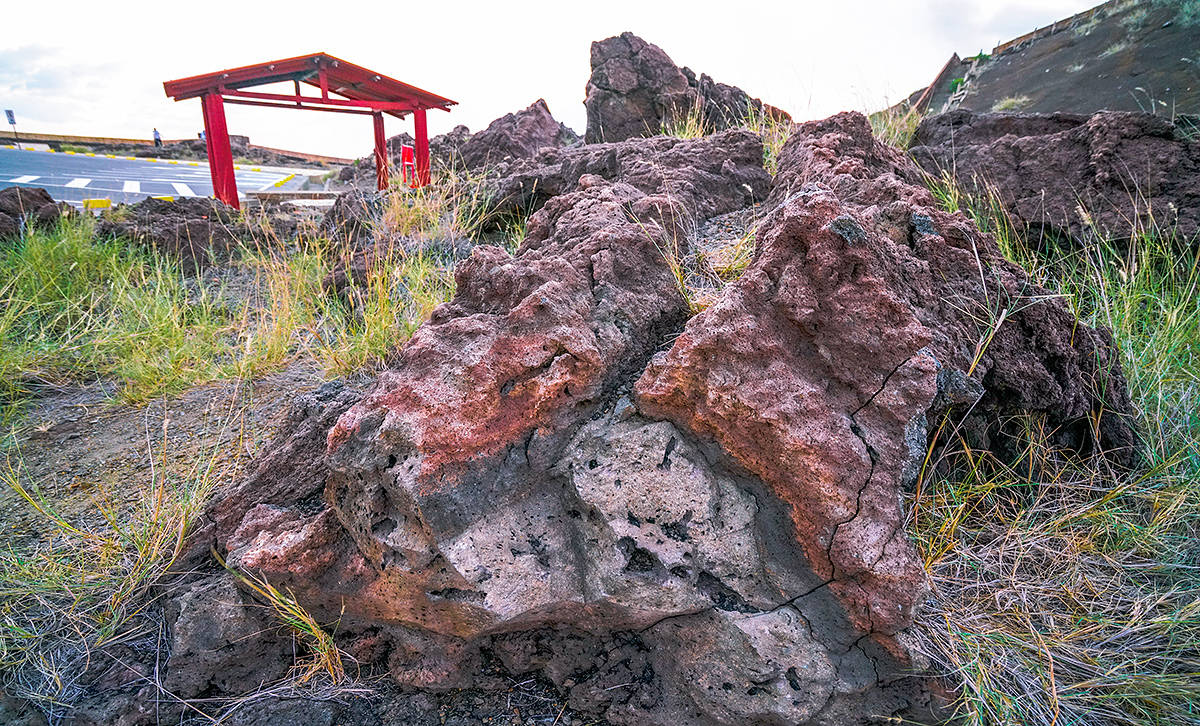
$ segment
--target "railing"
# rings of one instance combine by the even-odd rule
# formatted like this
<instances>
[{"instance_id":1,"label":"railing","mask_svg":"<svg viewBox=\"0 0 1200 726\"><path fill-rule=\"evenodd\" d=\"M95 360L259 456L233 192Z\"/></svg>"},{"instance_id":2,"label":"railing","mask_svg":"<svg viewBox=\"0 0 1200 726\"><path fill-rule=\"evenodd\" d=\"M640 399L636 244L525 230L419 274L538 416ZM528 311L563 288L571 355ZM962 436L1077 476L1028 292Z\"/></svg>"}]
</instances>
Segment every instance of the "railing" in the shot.
<instances>
[{"instance_id":1,"label":"railing","mask_svg":"<svg viewBox=\"0 0 1200 726\"><path fill-rule=\"evenodd\" d=\"M1129 0L1109 0L1102 4L1076 14L1070 17L1040 28L996 46L992 52L993 57L999 55L1028 42L1050 36L1059 32L1076 26L1079 22L1092 19L1097 13L1106 12L1111 7Z\"/></svg>"}]
</instances>

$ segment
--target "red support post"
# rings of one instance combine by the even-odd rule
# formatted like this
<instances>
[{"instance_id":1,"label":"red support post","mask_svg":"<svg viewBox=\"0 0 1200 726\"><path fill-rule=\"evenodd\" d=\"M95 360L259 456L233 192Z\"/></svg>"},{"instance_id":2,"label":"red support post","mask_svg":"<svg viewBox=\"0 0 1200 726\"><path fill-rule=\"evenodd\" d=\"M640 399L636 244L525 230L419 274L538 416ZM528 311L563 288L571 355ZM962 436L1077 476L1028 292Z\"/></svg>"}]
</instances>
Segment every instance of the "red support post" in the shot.
<instances>
[{"instance_id":1,"label":"red support post","mask_svg":"<svg viewBox=\"0 0 1200 726\"><path fill-rule=\"evenodd\" d=\"M385 134L383 115L379 112L372 113L374 132L375 162L377 174L377 189L384 190L388 189L389 176L388 172L389 158Z\"/></svg>"},{"instance_id":2,"label":"red support post","mask_svg":"<svg viewBox=\"0 0 1200 726\"><path fill-rule=\"evenodd\" d=\"M206 145L213 187L216 198L236 209L240 208L236 184L231 146L224 112L222 99L218 93L205 93L202 98Z\"/></svg>"},{"instance_id":3,"label":"red support post","mask_svg":"<svg viewBox=\"0 0 1200 726\"><path fill-rule=\"evenodd\" d=\"M414 111L415 151L415 160L417 183L418 187L430 184L430 157L426 113L425 108L419 108Z\"/></svg>"}]
</instances>

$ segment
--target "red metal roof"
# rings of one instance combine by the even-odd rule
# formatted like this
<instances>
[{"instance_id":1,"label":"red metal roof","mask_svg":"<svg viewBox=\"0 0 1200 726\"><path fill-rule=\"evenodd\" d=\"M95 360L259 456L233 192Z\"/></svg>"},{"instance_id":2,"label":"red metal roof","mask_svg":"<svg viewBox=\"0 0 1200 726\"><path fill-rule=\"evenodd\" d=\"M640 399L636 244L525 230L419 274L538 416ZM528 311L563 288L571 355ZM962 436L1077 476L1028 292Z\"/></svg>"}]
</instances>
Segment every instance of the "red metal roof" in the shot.
<instances>
[{"instance_id":1,"label":"red metal roof","mask_svg":"<svg viewBox=\"0 0 1200 726\"><path fill-rule=\"evenodd\" d=\"M457 102L324 53L316 53L297 57L267 62L164 82L164 89L167 95L177 101L213 93L284 81L295 81L320 88L323 74L328 93L356 101L396 103L404 104L404 109L390 109L383 111L402 118L410 110L439 108L446 110Z\"/></svg>"}]
</instances>

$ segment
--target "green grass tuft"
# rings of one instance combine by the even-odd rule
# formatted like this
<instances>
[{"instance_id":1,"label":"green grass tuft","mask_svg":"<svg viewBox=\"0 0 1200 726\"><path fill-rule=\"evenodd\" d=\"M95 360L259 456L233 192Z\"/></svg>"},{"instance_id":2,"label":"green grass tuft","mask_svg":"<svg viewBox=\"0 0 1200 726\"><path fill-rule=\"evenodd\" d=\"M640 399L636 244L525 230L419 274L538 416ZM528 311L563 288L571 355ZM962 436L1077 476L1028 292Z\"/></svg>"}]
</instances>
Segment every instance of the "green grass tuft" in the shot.
<instances>
[{"instance_id":1,"label":"green grass tuft","mask_svg":"<svg viewBox=\"0 0 1200 726\"><path fill-rule=\"evenodd\" d=\"M0 395L9 408L40 385L104 377L121 379L120 398L141 402L161 393L175 391L218 375L225 342L221 338L230 325L228 314L207 292L190 290L176 266L121 241L93 240L90 219L64 221L53 231L31 231L23 241L0 248Z\"/></svg>"},{"instance_id":2,"label":"green grass tuft","mask_svg":"<svg viewBox=\"0 0 1200 726\"><path fill-rule=\"evenodd\" d=\"M773 176L778 172L778 157L783 146L791 132L792 123L787 119L771 113L767 109L751 104L748 109L747 115L743 122L742 126L756 133L762 138L764 153L764 168Z\"/></svg>"},{"instance_id":3,"label":"green grass tuft","mask_svg":"<svg viewBox=\"0 0 1200 726\"><path fill-rule=\"evenodd\" d=\"M13 422L30 396L47 387L96 381L111 383L116 400L136 404L215 380L255 378L302 356L316 357L336 376L382 361L388 352L408 338L434 307L454 294L448 263L424 254L407 254L399 244L368 264L365 286L355 292L353 304L322 291L322 280L338 262L349 262L351 252L310 233L290 247L264 227L231 267L239 276L250 279L251 292L235 295L218 282L185 276L176 263L123 240L94 239L90 219L72 219L49 231L30 231L23 239L0 250L0 421ZM487 210L477 184L450 191L394 192L380 222L385 237L452 238L477 228Z\"/></svg>"},{"instance_id":4,"label":"green grass tuft","mask_svg":"<svg viewBox=\"0 0 1200 726\"><path fill-rule=\"evenodd\" d=\"M701 98L697 97L694 103L688 107L675 109L664 118L660 132L664 135L684 139L696 139L704 137L713 131L705 116Z\"/></svg>"},{"instance_id":5,"label":"green grass tuft","mask_svg":"<svg viewBox=\"0 0 1200 726\"><path fill-rule=\"evenodd\" d=\"M1083 460L1052 448L1044 420L1024 419L1023 455L1015 461L1000 461L986 452L971 451L947 437L942 454L925 473L937 472L911 498L911 532L935 588L931 607L921 616L918 629L922 651L961 688L960 714L965 724L1124 724L1141 726L1200 723L1200 575L1200 392L1200 245L1175 238L1170 230L1136 230L1128 239L1099 242L1067 252L1038 250L1009 221L993 195L967 196L948 178L931 185L946 209L963 211L996 236L1006 257L1024 267L1033 281L1061 295L1082 323L1111 329L1137 410L1145 457L1136 472L1113 472L1100 460Z\"/></svg>"},{"instance_id":6,"label":"green grass tuft","mask_svg":"<svg viewBox=\"0 0 1200 726\"><path fill-rule=\"evenodd\" d=\"M875 137L884 143L900 149L907 149L923 116L917 110L909 109L906 105L895 106L870 114L869 119Z\"/></svg>"}]
</instances>

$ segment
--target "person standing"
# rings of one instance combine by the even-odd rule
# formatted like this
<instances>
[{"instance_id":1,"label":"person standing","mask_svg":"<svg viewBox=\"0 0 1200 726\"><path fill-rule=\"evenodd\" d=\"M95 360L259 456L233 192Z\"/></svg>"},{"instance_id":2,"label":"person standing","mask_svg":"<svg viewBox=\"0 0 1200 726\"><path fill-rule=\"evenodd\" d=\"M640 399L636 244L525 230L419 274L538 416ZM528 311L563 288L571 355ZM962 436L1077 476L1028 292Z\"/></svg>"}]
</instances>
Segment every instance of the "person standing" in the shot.
<instances>
[{"instance_id":1,"label":"person standing","mask_svg":"<svg viewBox=\"0 0 1200 726\"><path fill-rule=\"evenodd\" d=\"M163 145L161 136L157 128L153 128L153 134L154 146L157 148L162 147Z\"/></svg>"}]
</instances>

